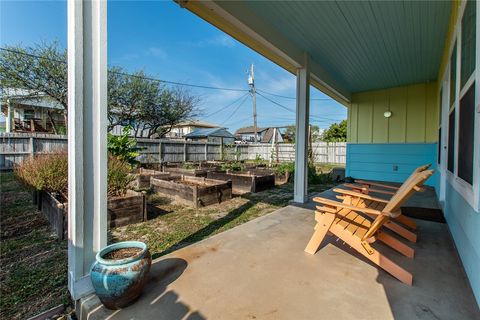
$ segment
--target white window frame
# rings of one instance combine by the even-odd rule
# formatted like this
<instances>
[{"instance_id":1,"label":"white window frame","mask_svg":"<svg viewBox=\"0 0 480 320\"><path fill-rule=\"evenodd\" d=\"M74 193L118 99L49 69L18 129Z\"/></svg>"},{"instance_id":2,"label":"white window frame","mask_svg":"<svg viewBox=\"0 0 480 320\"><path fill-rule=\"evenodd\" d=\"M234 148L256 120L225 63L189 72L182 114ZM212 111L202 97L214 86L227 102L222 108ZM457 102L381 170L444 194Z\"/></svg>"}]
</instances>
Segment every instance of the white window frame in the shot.
<instances>
[{"instance_id":1,"label":"white window frame","mask_svg":"<svg viewBox=\"0 0 480 320\"><path fill-rule=\"evenodd\" d=\"M447 150L444 154L446 159L441 162L440 168L446 176L447 181L469 204L475 211L480 212L480 97L480 23L479 19L480 15L480 6L477 2L476 9L476 60L475 69L463 87L464 88L460 88L461 76L461 51L462 45L461 32L463 16L467 2L463 2L459 11L459 18L456 25L453 39L450 44L449 65L441 79L447 79L444 83L444 88L450 88L450 58L453 52L453 47L456 41L456 82L455 86L456 96L454 103L450 106L450 90L448 90L447 97L447 101L443 101L442 111L446 117L442 117L442 122L441 126L445 132L445 136L442 132L442 145L446 146ZM473 180L471 185L458 176L458 160L460 113L460 101L475 81L475 100L474 139ZM453 173L448 170L448 135L449 129L448 122L451 108L455 108L455 139L454 162L454 171Z\"/></svg>"}]
</instances>

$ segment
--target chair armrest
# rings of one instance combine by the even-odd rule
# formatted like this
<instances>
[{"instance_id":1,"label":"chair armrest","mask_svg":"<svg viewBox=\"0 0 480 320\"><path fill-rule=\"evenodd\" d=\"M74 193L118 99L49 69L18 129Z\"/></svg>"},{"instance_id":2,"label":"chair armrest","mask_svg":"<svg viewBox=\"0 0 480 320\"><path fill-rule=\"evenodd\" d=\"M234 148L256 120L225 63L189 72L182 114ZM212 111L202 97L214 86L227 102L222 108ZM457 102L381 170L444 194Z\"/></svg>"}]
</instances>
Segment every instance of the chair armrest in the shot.
<instances>
[{"instance_id":1,"label":"chair armrest","mask_svg":"<svg viewBox=\"0 0 480 320\"><path fill-rule=\"evenodd\" d=\"M388 185L371 181L363 180L353 180L357 183L362 184L369 186L376 186L389 189L398 190L399 188L399 187Z\"/></svg>"},{"instance_id":2,"label":"chair armrest","mask_svg":"<svg viewBox=\"0 0 480 320\"><path fill-rule=\"evenodd\" d=\"M335 207L339 209L343 208L344 209L349 209L353 211L358 211L363 212L367 214L372 214L377 215L386 214L378 210L367 208L362 208L350 205L348 205L344 203L323 198L319 197L312 198L315 202L323 204L329 206ZM317 209L322 210L321 207L317 207Z\"/></svg>"},{"instance_id":3,"label":"chair armrest","mask_svg":"<svg viewBox=\"0 0 480 320\"><path fill-rule=\"evenodd\" d=\"M395 192L386 190L371 188L365 185L358 185L345 183L343 186L356 190L359 190L366 191L366 193L372 193L370 192L382 194L390 195L394 196Z\"/></svg>"},{"instance_id":4,"label":"chair armrest","mask_svg":"<svg viewBox=\"0 0 480 320\"><path fill-rule=\"evenodd\" d=\"M348 195L359 198L375 201L376 202L387 203L390 201L387 201L387 200L375 197L373 197L369 195L358 192L338 188L334 188L333 191L337 193L340 193L344 195Z\"/></svg>"}]
</instances>

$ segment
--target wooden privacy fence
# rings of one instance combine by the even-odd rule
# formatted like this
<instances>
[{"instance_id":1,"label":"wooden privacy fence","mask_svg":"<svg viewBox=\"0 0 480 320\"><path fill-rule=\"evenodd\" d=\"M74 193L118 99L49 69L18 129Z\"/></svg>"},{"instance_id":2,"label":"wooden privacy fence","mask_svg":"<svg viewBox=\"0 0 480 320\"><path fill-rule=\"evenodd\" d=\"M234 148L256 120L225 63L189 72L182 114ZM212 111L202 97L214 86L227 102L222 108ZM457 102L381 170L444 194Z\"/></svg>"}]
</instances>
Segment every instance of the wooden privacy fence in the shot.
<instances>
[{"instance_id":1,"label":"wooden privacy fence","mask_svg":"<svg viewBox=\"0 0 480 320\"><path fill-rule=\"evenodd\" d=\"M138 146L143 148L140 152L138 159L141 163L180 162L187 161L224 160L253 160L258 159L269 160L272 156L274 161L285 162L295 160L295 144L278 144L273 147L269 144L242 144L231 146L222 145L217 143L189 142L179 140L151 139L137 138ZM0 133L0 169L9 169L29 156L57 151L67 151L67 137L63 135L42 134L34 133ZM342 142L334 143L318 142L312 144L314 161L318 163L331 163L346 164L346 143Z\"/></svg>"}]
</instances>

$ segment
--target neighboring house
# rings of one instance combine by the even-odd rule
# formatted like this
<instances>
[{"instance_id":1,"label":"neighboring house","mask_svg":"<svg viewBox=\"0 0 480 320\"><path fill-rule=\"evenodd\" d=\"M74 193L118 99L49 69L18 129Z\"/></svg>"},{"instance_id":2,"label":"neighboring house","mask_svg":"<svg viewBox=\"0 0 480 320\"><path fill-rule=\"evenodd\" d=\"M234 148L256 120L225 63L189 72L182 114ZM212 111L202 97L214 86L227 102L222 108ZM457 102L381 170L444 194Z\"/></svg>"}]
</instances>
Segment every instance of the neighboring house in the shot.
<instances>
[{"instance_id":1,"label":"neighboring house","mask_svg":"<svg viewBox=\"0 0 480 320\"><path fill-rule=\"evenodd\" d=\"M41 132L54 133L53 127L65 129L64 106L46 95L40 95L32 96L27 90L19 89L13 89L10 88L2 90L1 110L5 117L5 132Z\"/></svg>"},{"instance_id":2,"label":"neighboring house","mask_svg":"<svg viewBox=\"0 0 480 320\"><path fill-rule=\"evenodd\" d=\"M276 142L283 142L283 138L279 130L272 127L262 128L257 127L257 132L258 142L263 143L272 143L273 138L274 136L274 132L276 132ZM243 142L255 142L255 131L253 126L244 127L239 129L235 132L235 137Z\"/></svg>"},{"instance_id":3,"label":"neighboring house","mask_svg":"<svg viewBox=\"0 0 480 320\"><path fill-rule=\"evenodd\" d=\"M218 125L205 122L198 120L191 120L193 121L189 121L183 122L173 126L170 132L166 134L165 135L166 138L182 138L186 136L188 134L198 129L205 129L220 128L220 126Z\"/></svg>"},{"instance_id":4,"label":"neighboring house","mask_svg":"<svg viewBox=\"0 0 480 320\"><path fill-rule=\"evenodd\" d=\"M184 136L184 138L188 141L207 142L211 142L227 144L233 144L235 140L235 136L229 132L226 128L209 128L207 129L198 129Z\"/></svg>"}]
</instances>

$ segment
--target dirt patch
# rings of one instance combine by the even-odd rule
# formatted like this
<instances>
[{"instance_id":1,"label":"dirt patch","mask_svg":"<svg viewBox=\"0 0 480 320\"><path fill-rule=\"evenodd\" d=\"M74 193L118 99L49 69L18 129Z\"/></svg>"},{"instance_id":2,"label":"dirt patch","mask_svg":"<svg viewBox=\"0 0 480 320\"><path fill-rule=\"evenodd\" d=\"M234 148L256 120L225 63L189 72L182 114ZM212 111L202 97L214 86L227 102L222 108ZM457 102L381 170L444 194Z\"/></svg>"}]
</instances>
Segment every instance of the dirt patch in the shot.
<instances>
[{"instance_id":1,"label":"dirt patch","mask_svg":"<svg viewBox=\"0 0 480 320\"><path fill-rule=\"evenodd\" d=\"M133 248L124 248L113 250L109 252L103 256L103 259L110 260L119 260L128 258L132 257L136 255L142 251L143 250L139 248L135 248L131 247Z\"/></svg>"}]
</instances>

